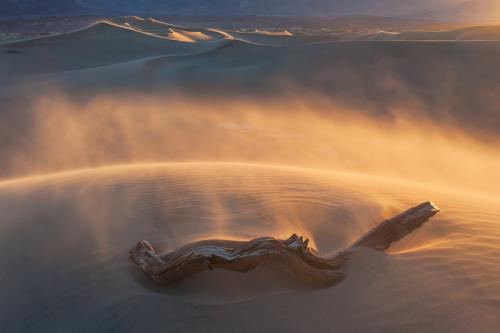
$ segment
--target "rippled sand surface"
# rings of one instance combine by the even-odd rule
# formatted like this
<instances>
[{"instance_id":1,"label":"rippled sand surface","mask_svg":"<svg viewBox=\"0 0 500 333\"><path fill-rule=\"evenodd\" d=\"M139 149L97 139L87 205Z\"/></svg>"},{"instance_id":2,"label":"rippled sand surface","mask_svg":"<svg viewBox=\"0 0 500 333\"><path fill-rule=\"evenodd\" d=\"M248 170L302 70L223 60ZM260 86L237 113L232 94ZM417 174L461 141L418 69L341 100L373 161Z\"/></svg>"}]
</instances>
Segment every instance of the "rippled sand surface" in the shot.
<instances>
[{"instance_id":1,"label":"rippled sand surface","mask_svg":"<svg viewBox=\"0 0 500 333\"><path fill-rule=\"evenodd\" d=\"M500 223L499 201L493 198L428 188L424 185L359 175L270 165L225 163L172 163L99 168L9 181L0 184L1 246L3 269L0 278L3 290L2 324L7 331L67 329L77 326L83 330L164 329L169 332L184 329L204 331L231 330L262 331L307 329L312 330L422 331L493 332L498 324L498 311L500 307ZM203 238L245 239L261 236L287 237L295 231L311 238L313 246L325 255L345 246L383 219L413 204L431 199L443 210L432 221L391 248L388 255L366 250L357 253L349 267L348 278L333 288L312 290L271 269L261 269L247 274L219 271L206 272L171 286L157 289L127 259L127 250L140 239L149 239L159 250L169 250L187 242Z\"/></svg>"}]
</instances>

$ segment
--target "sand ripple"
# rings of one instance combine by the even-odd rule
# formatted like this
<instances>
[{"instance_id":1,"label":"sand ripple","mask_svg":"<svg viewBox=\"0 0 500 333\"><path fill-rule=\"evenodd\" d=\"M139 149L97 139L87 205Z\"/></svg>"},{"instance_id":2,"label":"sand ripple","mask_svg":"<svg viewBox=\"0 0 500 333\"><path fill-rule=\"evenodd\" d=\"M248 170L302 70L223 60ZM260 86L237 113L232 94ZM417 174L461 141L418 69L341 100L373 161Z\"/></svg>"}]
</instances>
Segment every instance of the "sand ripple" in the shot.
<instances>
[{"instance_id":1,"label":"sand ripple","mask_svg":"<svg viewBox=\"0 0 500 333\"><path fill-rule=\"evenodd\" d=\"M405 185L362 176L260 165L209 163L181 163L104 168L0 183L0 237L4 269L1 275L4 303L11 305L0 315L2 331L49 329L54 322L69 329L77 322L82 328L118 330L160 325L174 331L189 323L190 329L239 327L244 324L256 330L308 328L328 332L332 327L342 330L399 331L416 330L433 332L452 328L458 332L493 332L498 323L498 311L500 307L500 221L500 211L497 202ZM171 287L159 289L152 285L127 262L126 251L138 239L147 239L166 250L192 240L209 237L246 238L265 235L284 237L293 232L299 232L309 237L321 252L328 253L346 245L382 218L424 198L435 200L443 212L428 225L390 249L391 255L385 255L366 250L355 255L347 280L332 289L310 290L268 269L245 274L226 272L206 272ZM258 322L249 322L248 316L261 318ZM324 318L331 318L331 327L326 325Z\"/></svg>"}]
</instances>

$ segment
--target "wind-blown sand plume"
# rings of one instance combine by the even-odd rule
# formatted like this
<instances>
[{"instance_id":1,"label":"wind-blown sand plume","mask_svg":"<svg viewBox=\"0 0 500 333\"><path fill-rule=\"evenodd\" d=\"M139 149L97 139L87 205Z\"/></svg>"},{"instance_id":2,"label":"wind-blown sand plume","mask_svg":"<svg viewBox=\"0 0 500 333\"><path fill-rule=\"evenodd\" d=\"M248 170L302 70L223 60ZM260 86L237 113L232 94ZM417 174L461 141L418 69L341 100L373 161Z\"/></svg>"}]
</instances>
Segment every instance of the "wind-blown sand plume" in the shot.
<instances>
[{"instance_id":1,"label":"wind-blown sand plume","mask_svg":"<svg viewBox=\"0 0 500 333\"><path fill-rule=\"evenodd\" d=\"M39 43L53 40L54 44L46 44L31 48L18 48L14 45L2 45L0 55L0 81L6 82L4 89L14 95L32 89L35 94L43 94L47 86L65 90L69 94L104 94L108 92L139 89L140 93L152 91L162 95L165 91L202 96L246 96L255 99L309 95L311 93L329 97L350 107L376 113L389 113L395 108L411 114L425 111L425 119L461 121L464 127L484 128L488 126L494 130L500 126L499 118L495 116L498 105L497 93L500 74L490 69L499 67L498 43L493 41L416 43L412 41L360 42L318 42L316 38L268 36L234 33L225 37L222 30L172 27L165 23L166 29L201 32L213 39L194 43L181 42L160 38L129 29L113 27L135 35L131 41L113 37L110 41L98 40L76 41L72 38L57 40L64 35L38 39ZM36 73L47 73L41 80L23 80L23 76ZM238 41L233 39L244 39L249 42Z\"/></svg>"},{"instance_id":2,"label":"wind-blown sand plume","mask_svg":"<svg viewBox=\"0 0 500 333\"><path fill-rule=\"evenodd\" d=\"M500 191L500 176L497 171L500 166L500 157L496 154L495 137L489 143L469 136L454 126L425 121L422 115L417 123L411 116L402 113L386 118L376 118L328 102L315 104L289 98L285 104L280 102L220 99L201 99L197 103L178 96L147 98L136 95L97 98L82 104L63 97L47 96L40 99L33 109L26 135L27 141L11 142L17 151L3 160L4 179L10 175L41 174L63 170L123 163L141 163L155 160L157 155L168 161L235 161L281 165L307 166L319 169L358 173L426 187L441 188L491 197L496 197ZM366 153L375 150L376 155ZM489 177L477 177L480 173ZM196 127L195 133L188 129Z\"/></svg>"}]
</instances>

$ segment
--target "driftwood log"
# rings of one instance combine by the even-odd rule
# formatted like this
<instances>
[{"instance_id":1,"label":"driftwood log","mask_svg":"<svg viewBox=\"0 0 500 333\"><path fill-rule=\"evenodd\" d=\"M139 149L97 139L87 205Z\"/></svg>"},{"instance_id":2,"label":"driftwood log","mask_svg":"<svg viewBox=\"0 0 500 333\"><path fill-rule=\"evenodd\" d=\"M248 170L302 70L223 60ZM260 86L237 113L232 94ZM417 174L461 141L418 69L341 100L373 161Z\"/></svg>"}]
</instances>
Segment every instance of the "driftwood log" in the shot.
<instances>
[{"instance_id":1,"label":"driftwood log","mask_svg":"<svg viewBox=\"0 0 500 333\"><path fill-rule=\"evenodd\" d=\"M304 239L295 234L285 240L281 240L269 237L259 238L248 241L210 240L198 241L164 254L159 255L147 241L141 241L129 251L129 258L147 275L159 284L168 284L202 271L218 268L241 272L246 272L252 270L261 265L271 265L285 271L306 282L317 285L330 285L343 280L346 265L355 249L361 247L366 247L379 251L385 251L394 242L399 240L418 228L430 218L436 214L439 210L432 202L426 202L382 222L348 247L338 252L330 258L324 258L317 256L314 250L308 247L308 239Z\"/></svg>"}]
</instances>

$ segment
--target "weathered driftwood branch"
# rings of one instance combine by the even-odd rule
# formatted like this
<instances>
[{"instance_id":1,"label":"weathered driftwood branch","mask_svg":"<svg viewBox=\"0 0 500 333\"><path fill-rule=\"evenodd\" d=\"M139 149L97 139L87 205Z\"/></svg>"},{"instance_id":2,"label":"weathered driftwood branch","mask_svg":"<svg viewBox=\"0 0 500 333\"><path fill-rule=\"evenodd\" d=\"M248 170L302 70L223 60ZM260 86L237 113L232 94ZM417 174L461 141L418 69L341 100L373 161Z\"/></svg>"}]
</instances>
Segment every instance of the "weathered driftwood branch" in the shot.
<instances>
[{"instance_id":1,"label":"weathered driftwood branch","mask_svg":"<svg viewBox=\"0 0 500 333\"><path fill-rule=\"evenodd\" d=\"M367 247L380 251L385 251L392 243L401 239L419 227L430 218L436 214L439 210L433 203L427 202L406 211L381 223L347 248L338 252L331 258L322 258L317 256L314 250L308 247L308 240L294 234L286 240L280 240L269 237L255 239L248 241L207 240L191 243L174 251L159 255L147 241L141 241L129 251L129 258L139 266L141 270L158 283L167 284L202 271L218 268L241 272L245 272L253 269L260 265L271 265L288 272L300 279L316 285L329 285L340 281L344 276L344 269L354 249L358 247Z\"/></svg>"}]
</instances>

